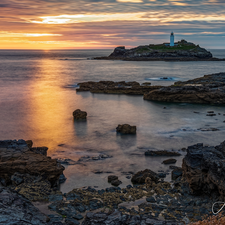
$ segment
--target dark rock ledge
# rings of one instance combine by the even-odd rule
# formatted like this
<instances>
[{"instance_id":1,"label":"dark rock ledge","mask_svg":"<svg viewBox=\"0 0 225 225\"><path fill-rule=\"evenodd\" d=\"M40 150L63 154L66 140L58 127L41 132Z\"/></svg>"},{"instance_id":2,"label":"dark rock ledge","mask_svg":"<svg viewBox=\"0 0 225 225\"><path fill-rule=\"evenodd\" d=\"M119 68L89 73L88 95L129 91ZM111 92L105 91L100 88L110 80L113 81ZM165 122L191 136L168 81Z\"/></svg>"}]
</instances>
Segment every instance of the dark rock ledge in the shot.
<instances>
[{"instance_id":1,"label":"dark rock ledge","mask_svg":"<svg viewBox=\"0 0 225 225\"><path fill-rule=\"evenodd\" d=\"M103 81L95 82L89 81L87 82L79 83L79 88L75 90L78 92L86 91L90 91L92 93L96 93L115 94L123 94L138 95L142 95L146 93L148 93L153 90L158 89L163 86L159 86L141 85L135 81L131 82L119 81L121 82L107 81Z\"/></svg>"},{"instance_id":2,"label":"dark rock ledge","mask_svg":"<svg viewBox=\"0 0 225 225\"><path fill-rule=\"evenodd\" d=\"M119 82L107 81L92 82L92 81L87 82L79 83L79 88L75 90L78 92L89 91L93 93L116 94L144 95L144 100L167 102L174 102L181 103L183 102L188 103L211 104L225 104L225 73L221 73L206 75L202 77L190 80L183 82L179 81L170 86L159 86L141 85L137 82L127 82L123 81ZM212 114L206 114L209 116L214 116L213 112Z\"/></svg>"},{"instance_id":3,"label":"dark rock ledge","mask_svg":"<svg viewBox=\"0 0 225 225\"><path fill-rule=\"evenodd\" d=\"M215 74L207 75L206 76L184 82L175 82L174 85L153 90L146 94L144 94L144 99L153 101L172 102L198 103L203 104L225 104L225 73L219 73Z\"/></svg>"}]
</instances>

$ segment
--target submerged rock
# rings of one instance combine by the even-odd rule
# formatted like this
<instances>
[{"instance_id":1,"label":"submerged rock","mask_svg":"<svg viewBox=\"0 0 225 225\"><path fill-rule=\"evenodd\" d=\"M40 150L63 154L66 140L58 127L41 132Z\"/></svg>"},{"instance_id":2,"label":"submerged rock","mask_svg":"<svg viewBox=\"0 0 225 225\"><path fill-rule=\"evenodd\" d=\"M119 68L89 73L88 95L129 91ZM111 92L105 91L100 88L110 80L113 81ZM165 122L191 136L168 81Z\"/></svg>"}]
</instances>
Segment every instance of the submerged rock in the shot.
<instances>
[{"instance_id":1,"label":"submerged rock","mask_svg":"<svg viewBox=\"0 0 225 225\"><path fill-rule=\"evenodd\" d=\"M73 165L77 164L77 162L71 159L65 158L57 158L57 162L59 162L61 164L69 165Z\"/></svg>"},{"instance_id":2,"label":"submerged rock","mask_svg":"<svg viewBox=\"0 0 225 225\"><path fill-rule=\"evenodd\" d=\"M87 114L87 112L83 111L82 111L79 109L78 109L74 111L73 114L74 120L86 120Z\"/></svg>"},{"instance_id":3,"label":"submerged rock","mask_svg":"<svg viewBox=\"0 0 225 225\"><path fill-rule=\"evenodd\" d=\"M113 175L109 175L108 178L108 182L112 182L111 181L119 179L118 178L118 176Z\"/></svg>"},{"instance_id":4,"label":"submerged rock","mask_svg":"<svg viewBox=\"0 0 225 225\"><path fill-rule=\"evenodd\" d=\"M122 125L118 125L118 127L116 129L117 132L123 134L136 134L136 126L131 126L128 124L124 124Z\"/></svg>"},{"instance_id":5,"label":"submerged rock","mask_svg":"<svg viewBox=\"0 0 225 225\"><path fill-rule=\"evenodd\" d=\"M168 160L164 160L163 163L164 164L172 164L176 163L177 160L175 159L166 159Z\"/></svg>"},{"instance_id":6,"label":"submerged rock","mask_svg":"<svg viewBox=\"0 0 225 225\"><path fill-rule=\"evenodd\" d=\"M148 156L180 156L181 154L177 152L164 150L159 150L155 151L151 150L149 150L145 152L145 155Z\"/></svg>"}]
</instances>

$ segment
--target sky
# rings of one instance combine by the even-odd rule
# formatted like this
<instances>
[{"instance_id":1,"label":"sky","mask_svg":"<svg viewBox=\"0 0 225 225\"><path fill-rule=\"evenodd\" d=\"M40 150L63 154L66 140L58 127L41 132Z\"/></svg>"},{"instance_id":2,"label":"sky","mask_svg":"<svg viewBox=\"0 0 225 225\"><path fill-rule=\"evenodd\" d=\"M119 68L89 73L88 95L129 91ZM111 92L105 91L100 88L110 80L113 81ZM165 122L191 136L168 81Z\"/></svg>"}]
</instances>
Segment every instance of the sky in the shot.
<instances>
[{"instance_id":1,"label":"sky","mask_svg":"<svg viewBox=\"0 0 225 225\"><path fill-rule=\"evenodd\" d=\"M140 45L157 44L165 42L169 42L169 37L172 30L175 34L175 42L183 39L198 44L202 47L210 49L217 49L221 48L225 49L225 0L31 0L0 0L0 49L105 49L110 49L121 45L130 48Z\"/></svg>"}]
</instances>

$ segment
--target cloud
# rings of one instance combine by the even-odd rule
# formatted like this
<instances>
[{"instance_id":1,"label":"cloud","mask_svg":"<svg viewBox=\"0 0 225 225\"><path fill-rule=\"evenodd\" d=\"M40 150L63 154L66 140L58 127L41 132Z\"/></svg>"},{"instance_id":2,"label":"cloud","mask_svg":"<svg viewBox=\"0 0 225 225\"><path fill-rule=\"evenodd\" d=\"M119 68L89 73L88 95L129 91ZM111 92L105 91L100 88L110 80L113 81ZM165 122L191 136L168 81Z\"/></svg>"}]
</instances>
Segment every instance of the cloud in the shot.
<instances>
[{"instance_id":1,"label":"cloud","mask_svg":"<svg viewBox=\"0 0 225 225\"><path fill-rule=\"evenodd\" d=\"M62 46L78 46L73 42L80 43L83 47L87 42L87 46L93 45L94 46L105 46L124 45L133 46L141 44L156 43L167 41L170 32L174 31L177 39L187 38L194 42L197 41L206 43L208 37L208 45L222 43L225 27L225 0L125 0L39 0L35 1L27 0L1 0L0 6L1 10L0 21L0 29L6 33L0 32L0 49L4 42L11 41L20 43L24 40L31 45L35 42L45 45L58 46L62 43ZM64 44L68 41L68 45Z\"/></svg>"}]
</instances>

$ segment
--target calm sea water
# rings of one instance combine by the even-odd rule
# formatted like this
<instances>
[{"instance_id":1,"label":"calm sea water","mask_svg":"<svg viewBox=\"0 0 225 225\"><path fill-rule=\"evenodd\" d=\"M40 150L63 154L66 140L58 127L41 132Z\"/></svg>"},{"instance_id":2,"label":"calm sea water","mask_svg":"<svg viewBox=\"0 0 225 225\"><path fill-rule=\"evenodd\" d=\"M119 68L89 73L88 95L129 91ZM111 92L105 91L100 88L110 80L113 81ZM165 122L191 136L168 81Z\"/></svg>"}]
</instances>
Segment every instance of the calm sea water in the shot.
<instances>
[{"instance_id":1,"label":"calm sea water","mask_svg":"<svg viewBox=\"0 0 225 225\"><path fill-rule=\"evenodd\" d=\"M202 142L207 145L214 145L224 141L225 121L225 107L221 106L186 104L173 104L144 101L142 96L92 94L88 92L76 93L75 87L78 82L106 80L123 81L136 81L141 82L151 81L153 85L169 85L178 80L186 80L218 72L225 72L225 62L135 62L86 60L90 57L109 55L112 50L72 50L68 51L0 51L0 139L32 139L35 146L49 146L48 155L54 158L68 158L76 160L83 156L96 156L102 153L114 156L111 158L99 161L91 161L78 165L66 166L65 174L68 180L60 187L63 192L69 191L76 187L89 185L101 188L108 187L107 178L110 172L119 176L123 183L121 187L130 184L130 179L126 178L126 172L135 172L148 168L157 172L161 170L170 172L169 167L162 164L164 157L154 158L144 156L144 152L148 149L179 149L197 143ZM137 136L125 136L117 135L115 128L121 123L127 123L137 126ZM73 122L72 112L77 108L87 111L88 117L87 122ZM210 50L215 57L225 58L225 50ZM209 109L221 114L214 117L209 117L205 115ZM218 128L220 131L200 131L199 128ZM176 165L180 166L183 158L178 156ZM162 77L170 77L169 81L161 80ZM165 179L170 180L170 173ZM96 175L94 171L102 171ZM193 113L195 111L201 112L199 114Z\"/></svg>"}]
</instances>

